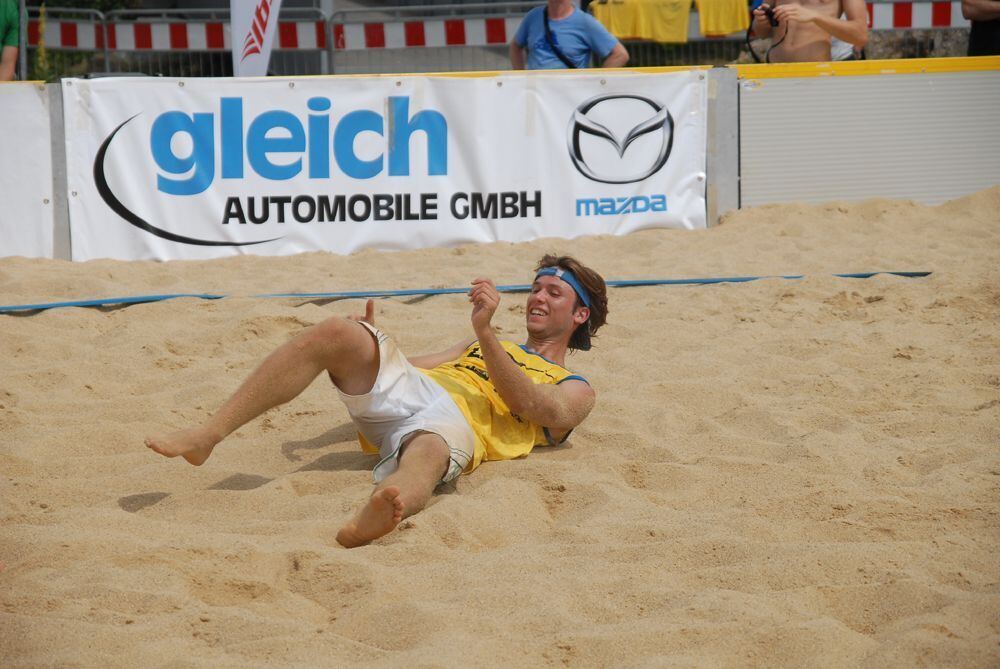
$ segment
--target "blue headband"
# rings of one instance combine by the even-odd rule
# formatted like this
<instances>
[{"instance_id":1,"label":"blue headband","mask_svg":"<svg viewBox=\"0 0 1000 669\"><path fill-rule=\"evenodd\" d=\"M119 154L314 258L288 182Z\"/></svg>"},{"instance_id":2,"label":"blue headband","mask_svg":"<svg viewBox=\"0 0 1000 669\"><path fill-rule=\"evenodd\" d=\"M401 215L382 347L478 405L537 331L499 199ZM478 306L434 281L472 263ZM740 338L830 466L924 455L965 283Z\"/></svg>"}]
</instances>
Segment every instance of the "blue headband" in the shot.
<instances>
[{"instance_id":1,"label":"blue headband","mask_svg":"<svg viewBox=\"0 0 1000 669\"><path fill-rule=\"evenodd\" d=\"M586 307L590 308L590 297L588 291L579 282L572 271L558 267L544 267L537 271L536 279L541 276L554 276L560 279L572 287L575 292Z\"/></svg>"}]
</instances>

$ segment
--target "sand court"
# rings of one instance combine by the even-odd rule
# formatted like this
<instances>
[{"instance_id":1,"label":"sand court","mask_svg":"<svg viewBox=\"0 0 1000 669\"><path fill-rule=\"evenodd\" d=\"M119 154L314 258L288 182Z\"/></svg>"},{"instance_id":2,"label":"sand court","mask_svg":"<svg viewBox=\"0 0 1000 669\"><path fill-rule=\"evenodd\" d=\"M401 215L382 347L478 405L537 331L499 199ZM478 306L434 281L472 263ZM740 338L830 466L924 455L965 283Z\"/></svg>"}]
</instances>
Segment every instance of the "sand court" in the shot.
<instances>
[{"instance_id":1,"label":"sand court","mask_svg":"<svg viewBox=\"0 0 1000 669\"><path fill-rule=\"evenodd\" d=\"M0 318L0 658L10 667L427 666L942 666L987 667L1000 663L1000 293L1000 186L934 208L898 201L765 206L736 212L708 231L647 230L630 235L412 251L155 263L0 259L0 305L157 293L222 293L223 300L182 299L123 307L56 309ZM535 260L548 251L574 254L612 280L802 274L799 280L768 279L736 285L611 288L609 319L590 352L570 355L566 366L587 377L598 391L597 408L564 447L537 449L524 460L489 463L441 490L426 509L374 544L348 551L333 536L368 493L374 457L361 454L346 412L323 377L297 399L246 425L223 442L203 468L156 456L143 446L143 436L188 426L212 412L268 352L314 322L363 310L363 301L253 298L260 293L457 287L484 273L502 284L528 283ZM439 350L471 334L464 295L379 299L376 320L410 355ZM523 340L524 296L507 294L494 320L505 339ZM931 270L928 277L838 278L833 273Z\"/></svg>"}]
</instances>

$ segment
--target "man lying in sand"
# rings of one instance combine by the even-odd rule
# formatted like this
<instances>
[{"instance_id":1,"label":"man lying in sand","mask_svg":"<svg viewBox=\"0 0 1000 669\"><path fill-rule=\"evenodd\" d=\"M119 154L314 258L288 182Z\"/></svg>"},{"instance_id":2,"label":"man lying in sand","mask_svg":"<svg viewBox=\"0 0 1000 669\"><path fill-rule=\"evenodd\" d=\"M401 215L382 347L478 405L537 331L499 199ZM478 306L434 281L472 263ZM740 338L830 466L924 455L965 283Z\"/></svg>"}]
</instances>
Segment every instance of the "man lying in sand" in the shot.
<instances>
[{"instance_id":1,"label":"man lying in sand","mask_svg":"<svg viewBox=\"0 0 1000 669\"><path fill-rule=\"evenodd\" d=\"M376 487L366 504L337 534L337 541L348 548L363 545L393 530L403 518L423 509L437 485L475 468L484 460L512 459L526 455L535 446L561 444L594 407L595 393L586 380L563 367L567 349L590 350L590 338L606 322L607 309L606 287L603 278L571 257L547 255L540 260L526 305L527 342L522 346L498 340L490 324L501 298L492 280L475 278L468 296L473 305L471 320L476 337L436 354L405 359L392 340L374 325L374 302L368 300L365 317L331 318L311 327L270 354L213 416L200 426L145 440L147 447L167 457L183 456L192 465L202 465L223 438L269 409L295 398L326 370L357 427L363 449L382 456L372 472Z\"/></svg>"}]
</instances>

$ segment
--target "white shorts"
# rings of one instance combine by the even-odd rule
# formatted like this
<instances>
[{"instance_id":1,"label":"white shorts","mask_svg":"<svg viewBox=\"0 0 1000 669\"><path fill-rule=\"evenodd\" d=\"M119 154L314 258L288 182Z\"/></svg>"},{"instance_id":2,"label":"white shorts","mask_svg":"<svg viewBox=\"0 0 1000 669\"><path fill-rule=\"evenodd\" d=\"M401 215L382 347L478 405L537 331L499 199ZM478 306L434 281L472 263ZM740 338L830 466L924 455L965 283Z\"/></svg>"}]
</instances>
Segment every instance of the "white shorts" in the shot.
<instances>
[{"instance_id":1,"label":"white shorts","mask_svg":"<svg viewBox=\"0 0 1000 669\"><path fill-rule=\"evenodd\" d=\"M458 476L473 459L475 438L466 418L447 392L409 362L390 338L374 326L361 322L376 339L380 356L379 369L375 383L368 393L361 395L349 395L337 390L358 430L368 441L379 449L381 459L372 472L373 481L377 483L397 469L401 447L408 437L416 432L429 432L439 435L450 448L450 463L440 483L448 482Z\"/></svg>"}]
</instances>

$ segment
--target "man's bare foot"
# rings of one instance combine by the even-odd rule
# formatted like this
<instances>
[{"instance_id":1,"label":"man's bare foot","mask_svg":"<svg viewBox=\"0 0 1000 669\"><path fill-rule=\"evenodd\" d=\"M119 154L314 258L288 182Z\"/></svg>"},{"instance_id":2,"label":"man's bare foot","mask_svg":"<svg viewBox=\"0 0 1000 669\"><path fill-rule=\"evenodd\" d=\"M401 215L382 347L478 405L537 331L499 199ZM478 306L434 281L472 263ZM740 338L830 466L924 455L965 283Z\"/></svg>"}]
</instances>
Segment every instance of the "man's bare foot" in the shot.
<instances>
[{"instance_id":1,"label":"man's bare foot","mask_svg":"<svg viewBox=\"0 0 1000 669\"><path fill-rule=\"evenodd\" d=\"M211 454L218 441L209 431L202 427L197 427L178 431L161 437L147 437L144 444L152 450L167 457L174 457L181 456L191 464L197 466L203 464Z\"/></svg>"},{"instance_id":2,"label":"man's bare foot","mask_svg":"<svg viewBox=\"0 0 1000 669\"><path fill-rule=\"evenodd\" d=\"M351 548L363 545L386 534L396 527L402 519L404 509L404 505L400 497L399 487L389 486L383 489L376 490L365 505L354 518L339 531L336 538L339 543L347 548Z\"/></svg>"}]
</instances>

